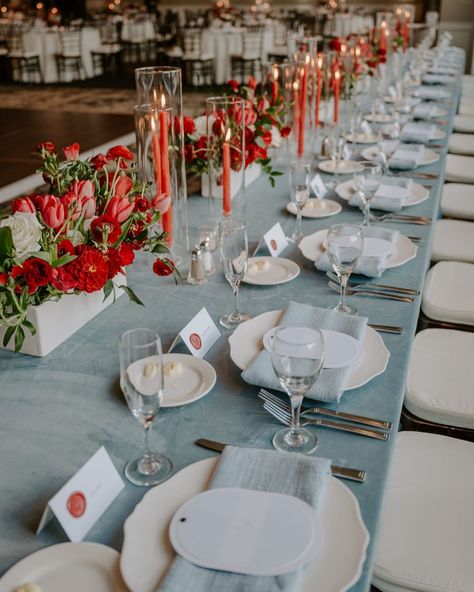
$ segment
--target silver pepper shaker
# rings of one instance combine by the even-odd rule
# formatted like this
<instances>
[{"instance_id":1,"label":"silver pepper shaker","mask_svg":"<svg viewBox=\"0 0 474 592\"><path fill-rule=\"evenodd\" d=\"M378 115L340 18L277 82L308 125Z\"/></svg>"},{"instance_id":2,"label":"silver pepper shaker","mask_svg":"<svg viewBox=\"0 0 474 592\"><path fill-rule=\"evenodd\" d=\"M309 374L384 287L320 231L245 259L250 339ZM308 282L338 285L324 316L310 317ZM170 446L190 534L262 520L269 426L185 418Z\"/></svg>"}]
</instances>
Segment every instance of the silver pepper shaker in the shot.
<instances>
[{"instance_id":1,"label":"silver pepper shaker","mask_svg":"<svg viewBox=\"0 0 474 592\"><path fill-rule=\"evenodd\" d=\"M189 273L187 279L188 283L195 285L200 284L207 282L207 279L203 263L202 253L199 247L196 246L192 251L191 258L191 264Z\"/></svg>"},{"instance_id":2,"label":"silver pepper shaker","mask_svg":"<svg viewBox=\"0 0 474 592\"><path fill-rule=\"evenodd\" d=\"M202 259L205 273L207 277L212 276L215 272L214 262L210 246L209 239L204 239L200 244L200 248L202 255Z\"/></svg>"}]
</instances>

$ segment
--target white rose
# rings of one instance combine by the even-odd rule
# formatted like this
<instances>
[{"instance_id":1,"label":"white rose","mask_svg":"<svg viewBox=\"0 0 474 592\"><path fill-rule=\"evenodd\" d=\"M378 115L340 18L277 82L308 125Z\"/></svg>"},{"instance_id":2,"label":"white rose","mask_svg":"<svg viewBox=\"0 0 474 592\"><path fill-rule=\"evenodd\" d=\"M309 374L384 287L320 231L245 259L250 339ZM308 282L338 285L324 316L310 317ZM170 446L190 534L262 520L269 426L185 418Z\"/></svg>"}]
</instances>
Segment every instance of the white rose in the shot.
<instances>
[{"instance_id":1,"label":"white rose","mask_svg":"<svg viewBox=\"0 0 474 592\"><path fill-rule=\"evenodd\" d=\"M0 222L0 227L11 227L12 237L17 256L20 257L32 252L39 251L41 247L39 243L42 233L42 226L34 213L24 212L17 212Z\"/></svg>"},{"instance_id":2,"label":"white rose","mask_svg":"<svg viewBox=\"0 0 474 592\"><path fill-rule=\"evenodd\" d=\"M277 127L273 126L272 125L271 132L272 139L271 144L271 146L277 148L281 146L282 139L281 136L280 132Z\"/></svg>"},{"instance_id":3,"label":"white rose","mask_svg":"<svg viewBox=\"0 0 474 592\"><path fill-rule=\"evenodd\" d=\"M193 139L197 140L198 139L203 136L207 136L207 118L205 115L197 117L194 121L195 125L195 130L192 135ZM210 119L212 124L215 118L214 119L211 115Z\"/></svg>"}]
</instances>

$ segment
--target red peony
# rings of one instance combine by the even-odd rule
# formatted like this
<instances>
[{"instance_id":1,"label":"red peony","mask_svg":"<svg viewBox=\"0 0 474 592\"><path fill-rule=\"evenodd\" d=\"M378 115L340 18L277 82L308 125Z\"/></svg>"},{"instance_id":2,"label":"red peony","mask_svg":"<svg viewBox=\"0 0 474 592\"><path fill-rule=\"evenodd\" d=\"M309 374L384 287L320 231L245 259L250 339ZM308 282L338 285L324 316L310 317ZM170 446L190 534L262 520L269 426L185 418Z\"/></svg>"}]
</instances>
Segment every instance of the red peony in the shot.
<instances>
[{"instance_id":1,"label":"red peony","mask_svg":"<svg viewBox=\"0 0 474 592\"><path fill-rule=\"evenodd\" d=\"M249 76L247 85L250 89L255 90L257 83L256 79L252 76Z\"/></svg>"},{"instance_id":2,"label":"red peony","mask_svg":"<svg viewBox=\"0 0 474 592\"><path fill-rule=\"evenodd\" d=\"M35 213L36 209L32 201L28 196L23 198L17 198L12 201L12 213L18 212Z\"/></svg>"},{"instance_id":3,"label":"red peony","mask_svg":"<svg viewBox=\"0 0 474 592\"><path fill-rule=\"evenodd\" d=\"M78 143L74 143L69 146L63 148L63 151L67 161L77 160L79 156L80 146Z\"/></svg>"},{"instance_id":4,"label":"red peony","mask_svg":"<svg viewBox=\"0 0 474 592\"><path fill-rule=\"evenodd\" d=\"M28 259L23 263L22 270L22 275L26 284L28 287L28 292L32 293L36 291L38 287L44 286L51 282L53 278L53 269L49 263L39 258L32 257Z\"/></svg>"},{"instance_id":5,"label":"red peony","mask_svg":"<svg viewBox=\"0 0 474 592\"><path fill-rule=\"evenodd\" d=\"M55 270L55 274L51 282L54 287L59 290L63 292L71 291L77 287L77 283L76 280L70 272L69 269L69 265L60 267Z\"/></svg>"},{"instance_id":6,"label":"red peony","mask_svg":"<svg viewBox=\"0 0 474 592\"><path fill-rule=\"evenodd\" d=\"M61 257L66 254L73 255L75 254L75 250L73 245L71 241L67 239L63 239L58 245L58 257Z\"/></svg>"},{"instance_id":7,"label":"red peony","mask_svg":"<svg viewBox=\"0 0 474 592\"><path fill-rule=\"evenodd\" d=\"M101 290L104 286L108 278L108 264L103 254L97 249L93 247L84 246L81 251L79 256L67 266L69 272L76 284L76 289L90 293Z\"/></svg>"},{"instance_id":8,"label":"red peony","mask_svg":"<svg viewBox=\"0 0 474 592\"><path fill-rule=\"evenodd\" d=\"M159 258L154 261L153 267L153 272L159 276L167 276L173 273L175 267L173 262L168 258Z\"/></svg>"},{"instance_id":9,"label":"red peony","mask_svg":"<svg viewBox=\"0 0 474 592\"><path fill-rule=\"evenodd\" d=\"M125 146L121 145L117 145L109 149L106 155L108 159L113 160L120 158L127 160L133 160L133 155L131 151Z\"/></svg>"},{"instance_id":10,"label":"red peony","mask_svg":"<svg viewBox=\"0 0 474 592\"><path fill-rule=\"evenodd\" d=\"M118 249L119 257L120 255L120 261L122 266L126 266L132 264L134 260L135 256L133 248L126 242L122 242Z\"/></svg>"},{"instance_id":11,"label":"red peony","mask_svg":"<svg viewBox=\"0 0 474 592\"><path fill-rule=\"evenodd\" d=\"M119 222L111 216L107 215L102 215L91 221L90 229L96 242L101 243L113 244L120 238L121 232L121 228Z\"/></svg>"}]
</instances>

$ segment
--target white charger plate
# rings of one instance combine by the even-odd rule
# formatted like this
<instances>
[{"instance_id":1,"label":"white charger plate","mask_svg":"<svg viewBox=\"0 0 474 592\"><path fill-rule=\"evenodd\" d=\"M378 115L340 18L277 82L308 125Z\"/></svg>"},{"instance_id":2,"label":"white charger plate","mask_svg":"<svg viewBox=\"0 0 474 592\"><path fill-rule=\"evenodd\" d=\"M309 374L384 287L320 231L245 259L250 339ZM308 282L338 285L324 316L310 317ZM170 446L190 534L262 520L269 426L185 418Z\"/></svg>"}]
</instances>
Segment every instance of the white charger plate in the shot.
<instances>
[{"instance_id":1,"label":"white charger plate","mask_svg":"<svg viewBox=\"0 0 474 592\"><path fill-rule=\"evenodd\" d=\"M124 540L121 554L120 565L124 580L133 592L155 592L175 555L168 538L168 528L172 517L183 503L207 488L218 462L218 458L208 458L185 467L165 482L150 490L124 523ZM323 592L345 592L360 578L369 540L369 534L362 520L358 501L351 491L340 481L329 475L321 516L324 534L324 543L319 554L304 570L299 592L314 592L315 582Z\"/></svg>"},{"instance_id":2,"label":"white charger plate","mask_svg":"<svg viewBox=\"0 0 474 592\"><path fill-rule=\"evenodd\" d=\"M203 397L211 391L216 382L216 373L211 364L204 360L188 354L171 353L163 355L163 364L166 365L172 362L181 364L181 372L164 376L164 390L162 408L174 407L191 403Z\"/></svg>"},{"instance_id":3,"label":"white charger plate","mask_svg":"<svg viewBox=\"0 0 474 592\"><path fill-rule=\"evenodd\" d=\"M340 160L338 167L338 174L344 175L353 173L357 170L358 164L356 161L350 160ZM318 168L324 172L334 174L335 170L335 163L331 160L327 160L319 163Z\"/></svg>"},{"instance_id":4,"label":"white charger plate","mask_svg":"<svg viewBox=\"0 0 474 592\"><path fill-rule=\"evenodd\" d=\"M324 342L324 359L323 368L340 368L352 365L359 359L362 346L360 342L349 334L323 329L322 331ZM276 327L269 330L263 337L263 344L266 350L271 353L273 339Z\"/></svg>"},{"instance_id":5,"label":"white charger plate","mask_svg":"<svg viewBox=\"0 0 474 592\"><path fill-rule=\"evenodd\" d=\"M127 592L127 588L124 583L119 570L119 554L116 550L101 544L86 542L79 543L64 543L46 547L24 558L7 571L0 580L0 592L12 592L18 587L27 583L36 584L45 592L83 592L87 590L95 592Z\"/></svg>"},{"instance_id":6,"label":"white charger plate","mask_svg":"<svg viewBox=\"0 0 474 592\"><path fill-rule=\"evenodd\" d=\"M411 187L411 193L406 199L403 207L409 207L420 203L428 199L430 194L429 190L424 187L420 184L412 182ZM335 190L338 196L349 202L356 191L353 179L351 179L338 185Z\"/></svg>"},{"instance_id":7,"label":"white charger plate","mask_svg":"<svg viewBox=\"0 0 474 592\"><path fill-rule=\"evenodd\" d=\"M402 265L415 257L417 252L417 247L405 236L399 233L394 245L394 252L387 260L385 266L387 268L397 267ZM298 246L303 255L311 261L316 262L318 258L322 255L325 250L325 242L327 234L327 229L324 229L303 238L300 242Z\"/></svg>"},{"instance_id":8,"label":"white charger plate","mask_svg":"<svg viewBox=\"0 0 474 592\"><path fill-rule=\"evenodd\" d=\"M302 211L302 216L309 218L321 218L333 216L339 213L342 209L342 205L333 200L327 199L309 198ZM298 213L294 202L289 202L286 207L287 211L294 215Z\"/></svg>"},{"instance_id":9,"label":"white charger plate","mask_svg":"<svg viewBox=\"0 0 474 592\"><path fill-rule=\"evenodd\" d=\"M418 166L423 166L435 163L440 159L440 155L435 152L427 147L425 147L423 159ZM361 152L362 157L367 160L374 161L378 159L379 155L379 150L378 146L372 146L365 149ZM403 173L404 169L399 172ZM407 169L407 173L410 169Z\"/></svg>"},{"instance_id":10,"label":"white charger plate","mask_svg":"<svg viewBox=\"0 0 474 592\"><path fill-rule=\"evenodd\" d=\"M431 118L441 117L447 115L447 110L440 108L442 107L436 106L433 110Z\"/></svg>"},{"instance_id":11,"label":"white charger plate","mask_svg":"<svg viewBox=\"0 0 474 592\"><path fill-rule=\"evenodd\" d=\"M250 364L261 351L264 335L279 324L283 310L273 310L259 315L241 324L229 337L230 353L231 359L237 367L243 371L248 368ZM362 346L359 358L351 367L348 373L347 380L344 390L355 389L365 384L378 375L384 372L388 362L390 354L381 337L373 328L367 327L361 342Z\"/></svg>"},{"instance_id":12,"label":"white charger plate","mask_svg":"<svg viewBox=\"0 0 474 592\"><path fill-rule=\"evenodd\" d=\"M290 281L296 278L300 272L300 267L294 262L288 259L278 257L264 256L249 258L247 271L242 281L248 284L264 286L269 286L282 284ZM248 270L254 265L259 264L264 264L267 268L260 269L254 273Z\"/></svg>"},{"instance_id":13,"label":"white charger plate","mask_svg":"<svg viewBox=\"0 0 474 592\"><path fill-rule=\"evenodd\" d=\"M355 135L350 133L346 135L346 140L353 143L360 144L372 144L377 143L379 137L375 134L357 133Z\"/></svg>"},{"instance_id":14,"label":"white charger plate","mask_svg":"<svg viewBox=\"0 0 474 592\"><path fill-rule=\"evenodd\" d=\"M371 114L371 113L364 116L364 117L367 121L377 123L390 123L394 121L394 118L392 114L386 113L379 113Z\"/></svg>"}]
</instances>

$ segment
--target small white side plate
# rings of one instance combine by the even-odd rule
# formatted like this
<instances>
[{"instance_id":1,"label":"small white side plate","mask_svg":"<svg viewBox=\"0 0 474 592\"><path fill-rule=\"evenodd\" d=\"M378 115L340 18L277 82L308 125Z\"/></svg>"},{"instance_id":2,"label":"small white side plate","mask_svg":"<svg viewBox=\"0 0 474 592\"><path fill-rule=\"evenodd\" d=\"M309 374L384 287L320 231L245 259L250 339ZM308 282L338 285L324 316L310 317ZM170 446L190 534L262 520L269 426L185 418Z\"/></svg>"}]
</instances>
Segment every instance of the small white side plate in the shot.
<instances>
[{"instance_id":1,"label":"small white side plate","mask_svg":"<svg viewBox=\"0 0 474 592\"><path fill-rule=\"evenodd\" d=\"M337 214L342 210L342 206L337 202L333 200L327 199L310 198L307 202L302 210L302 216L309 218L321 218L333 216ZM297 213L295 202L289 202L286 208L290 213L296 215Z\"/></svg>"},{"instance_id":2,"label":"small white side plate","mask_svg":"<svg viewBox=\"0 0 474 592\"><path fill-rule=\"evenodd\" d=\"M346 135L346 140L353 143L362 144L373 144L377 143L378 139L377 135L373 134L368 134L360 133L352 134L350 133Z\"/></svg>"},{"instance_id":3,"label":"small white side plate","mask_svg":"<svg viewBox=\"0 0 474 592\"><path fill-rule=\"evenodd\" d=\"M211 391L215 384L216 380L216 373L213 367L207 361L188 354L171 353L163 355L163 366L172 363L179 364L178 370L168 375L164 375L164 393L162 405L163 408L174 407L191 403L201 398Z\"/></svg>"},{"instance_id":4,"label":"small white side plate","mask_svg":"<svg viewBox=\"0 0 474 592\"><path fill-rule=\"evenodd\" d=\"M282 284L291 281L299 275L300 269L296 263L288 259L277 257L265 256L249 258L247 271L242 281L251 285L269 286Z\"/></svg>"},{"instance_id":5,"label":"small white side plate","mask_svg":"<svg viewBox=\"0 0 474 592\"><path fill-rule=\"evenodd\" d=\"M351 160L340 160L338 167L338 174L349 174L353 173L357 170L358 162ZM319 169L327 173L334 174L335 170L335 163L331 160L327 160L319 163L318 165Z\"/></svg>"},{"instance_id":6,"label":"small white side plate","mask_svg":"<svg viewBox=\"0 0 474 592\"><path fill-rule=\"evenodd\" d=\"M374 114L368 114L364 116L366 120L371 122L378 123L389 123L394 121L393 115L386 113L378 113Z\"/></svg>"}]
</instances>

